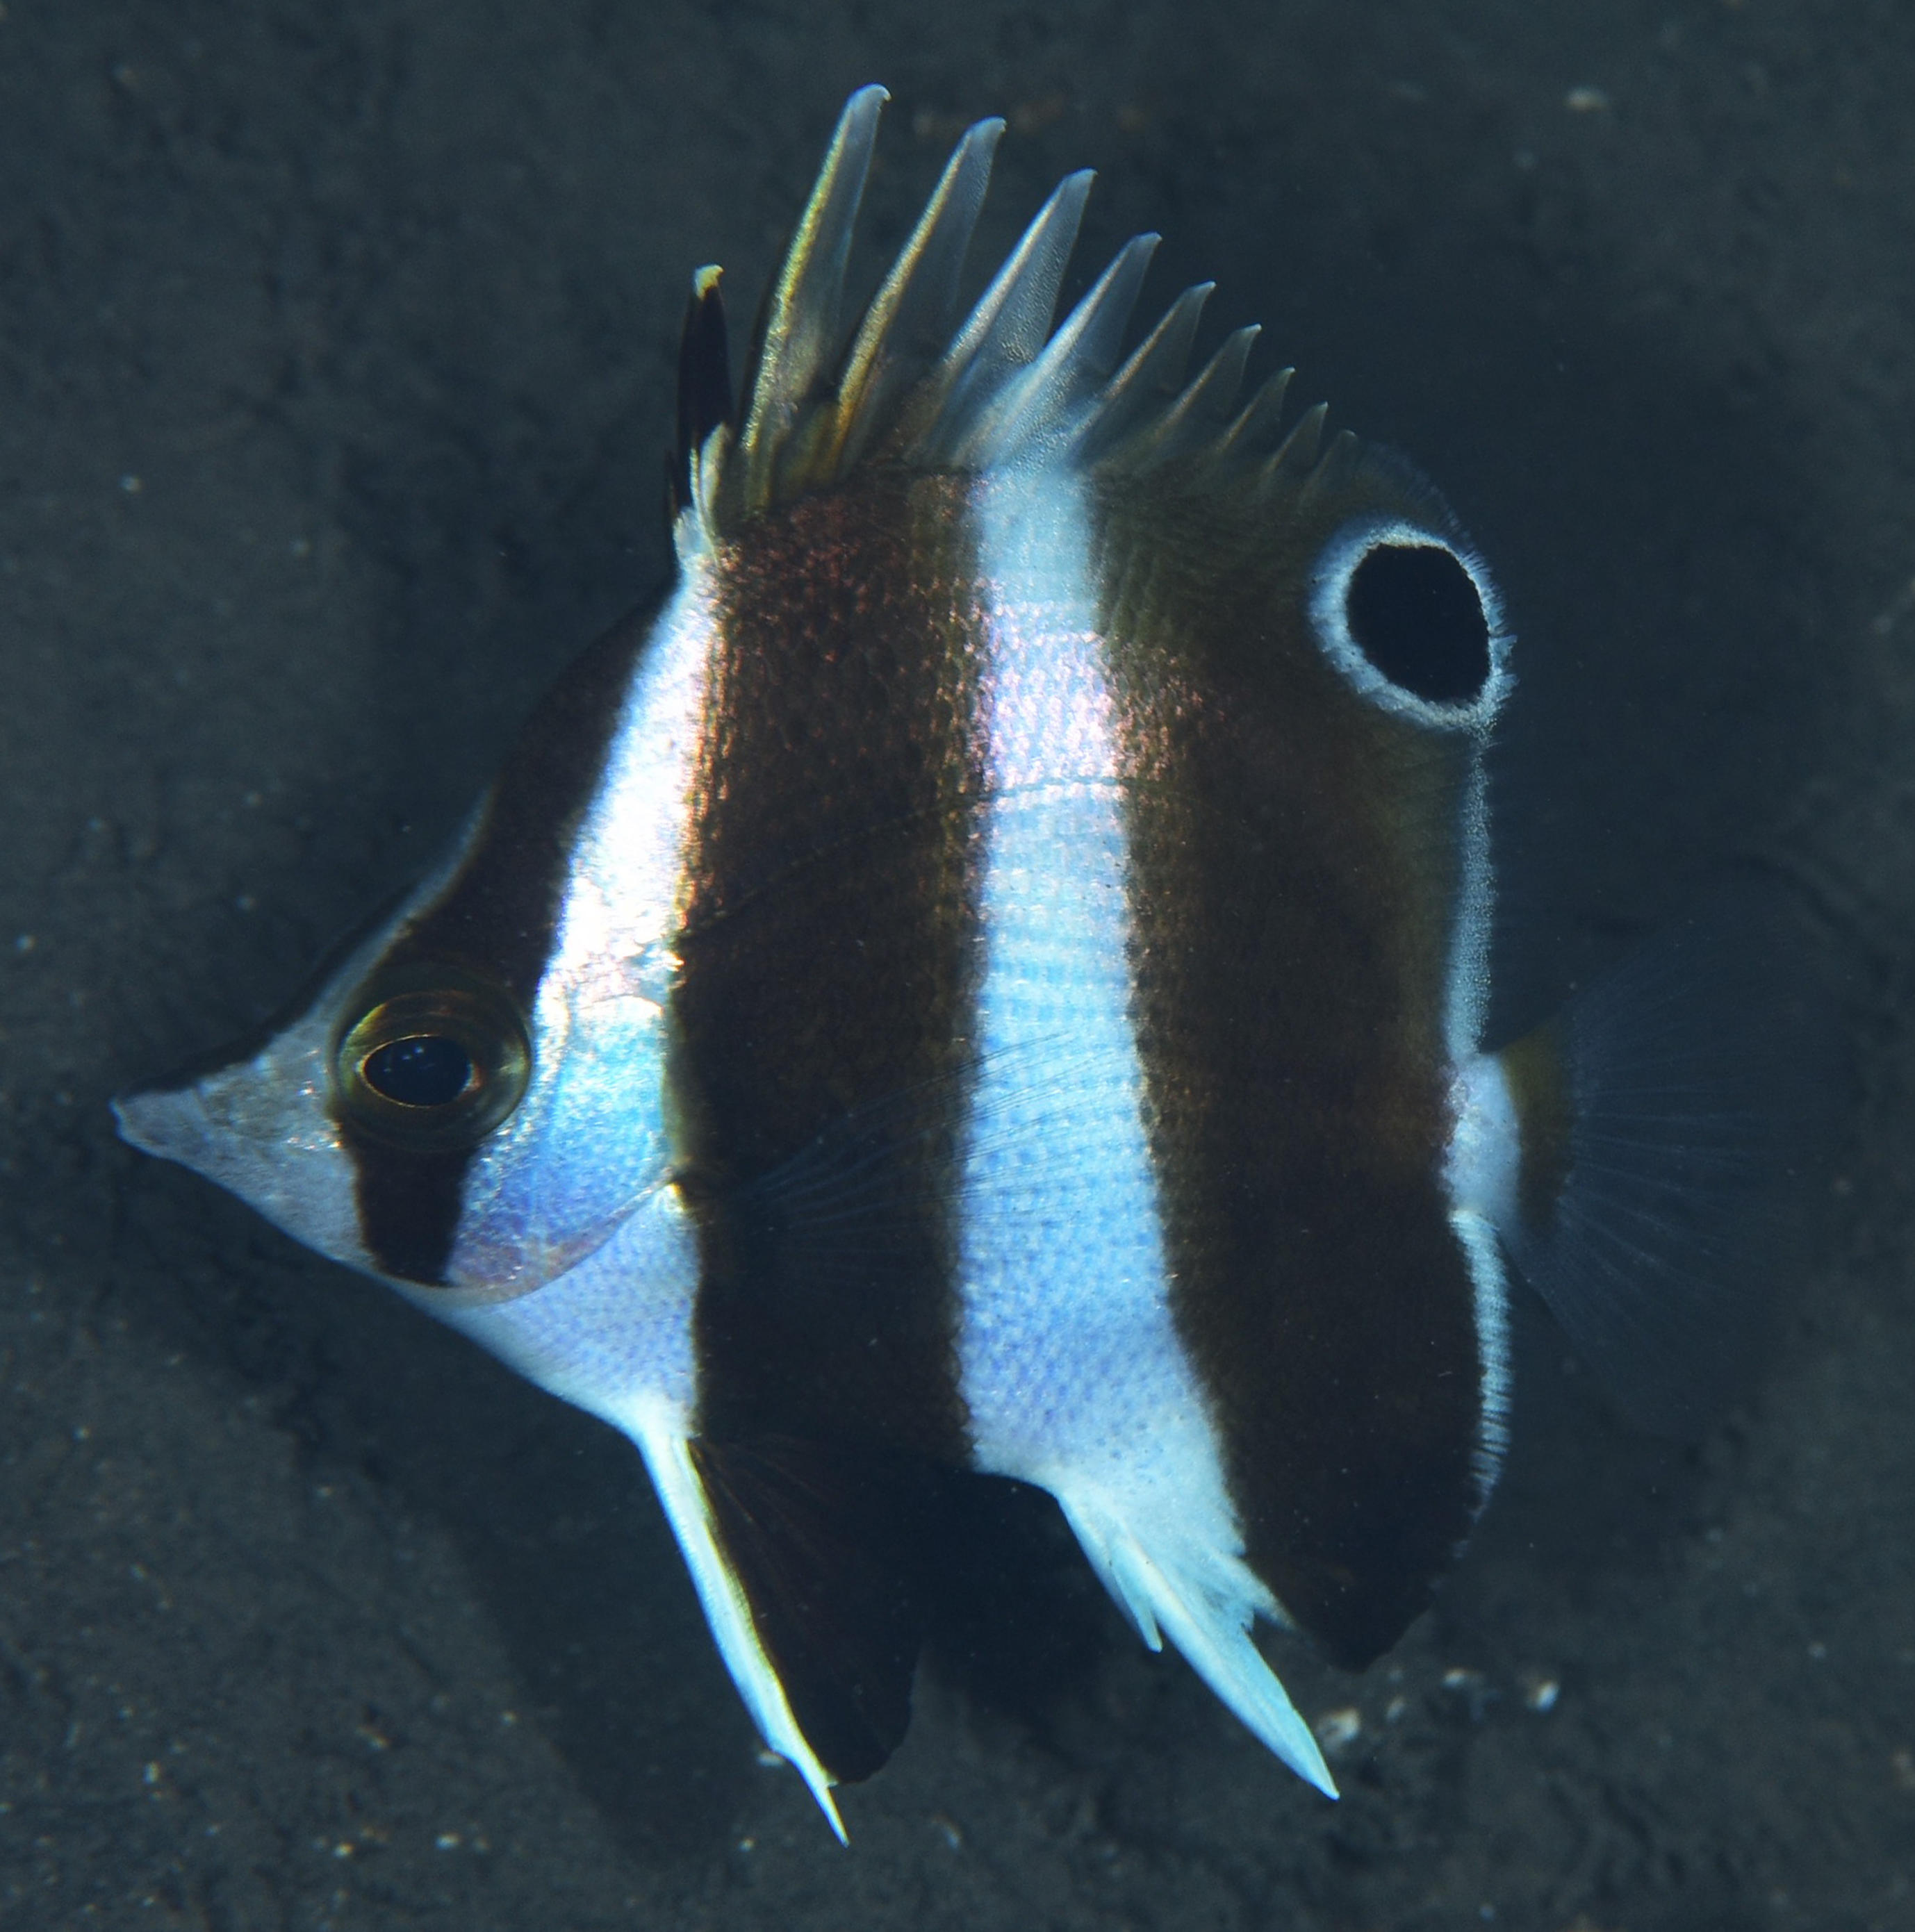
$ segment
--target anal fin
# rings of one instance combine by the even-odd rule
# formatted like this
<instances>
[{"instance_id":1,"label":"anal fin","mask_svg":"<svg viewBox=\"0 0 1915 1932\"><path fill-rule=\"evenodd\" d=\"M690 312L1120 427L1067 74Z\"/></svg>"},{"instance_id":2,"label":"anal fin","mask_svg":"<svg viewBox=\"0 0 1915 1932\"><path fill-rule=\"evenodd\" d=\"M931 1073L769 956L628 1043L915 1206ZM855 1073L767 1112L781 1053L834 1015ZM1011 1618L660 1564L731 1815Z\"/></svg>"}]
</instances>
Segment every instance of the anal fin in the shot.
<instances>
[{"instance_id":1,"label":"anal fin","mask_svg":"<svg viewBox=\"0 0 1915 1932\"><path fill-rule=\"evenodd\" d=\"M1250 1636L1256 1616L1278 1616L1276 1603L1238 1554L1202 1540L1182 1526L1134 1510L1097 1490L1057 1484L1052 1489L1085 1553L1109 1592L1154 1651L1166 1636L1204 1681L1259 1739L1300 1776L1331 1798L1339 1795L1315 1738Z\"/></svg>"}]
</instances>

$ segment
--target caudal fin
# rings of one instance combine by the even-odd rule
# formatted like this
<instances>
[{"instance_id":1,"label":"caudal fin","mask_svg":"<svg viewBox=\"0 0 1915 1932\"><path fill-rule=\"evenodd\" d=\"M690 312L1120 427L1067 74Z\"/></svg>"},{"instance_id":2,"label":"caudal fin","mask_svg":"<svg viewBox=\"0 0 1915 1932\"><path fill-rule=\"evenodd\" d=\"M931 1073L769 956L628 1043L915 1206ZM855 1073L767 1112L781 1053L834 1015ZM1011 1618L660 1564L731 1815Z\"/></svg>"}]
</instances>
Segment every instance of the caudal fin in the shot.
<instances>
[{"instance_id":1,"label":"caudal fin","mask_svg":"<svg viewBox=\"0 0 1915 1932\"><path fill-rule=\"evenodd\" d=\"M1817 1168L1838 1080L1831 1005L1808 970L1803 943L1778 906L1753 893L1718 902L1662 936L1573 1003L1563 1015L1497 1056L1520 1125L1520 1178L1498 1228L1514 1262L1620 1408L1642 1426L1681 1435L1700 1426L1745 1375L1765 1337L1776 1284L1803 1256Z\"/></svg>"}]
</instances>

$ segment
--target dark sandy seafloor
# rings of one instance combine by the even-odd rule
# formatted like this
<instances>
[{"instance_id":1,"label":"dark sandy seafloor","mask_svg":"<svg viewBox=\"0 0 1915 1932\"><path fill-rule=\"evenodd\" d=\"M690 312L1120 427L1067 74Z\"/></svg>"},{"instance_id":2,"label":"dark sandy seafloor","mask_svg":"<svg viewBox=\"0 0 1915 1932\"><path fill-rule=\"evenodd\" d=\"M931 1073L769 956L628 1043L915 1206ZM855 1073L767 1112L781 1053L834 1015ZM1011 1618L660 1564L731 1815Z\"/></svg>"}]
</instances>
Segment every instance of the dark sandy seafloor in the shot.
<instances>
[{"instance_id":1,"label":"dark sandy seafloor","mask_svg":"<svg viewBox=\"0 0 1915 1932\"><path fill-rule=\"evenodd\" d=\"M9 0L0 16L0 1924L9 1928L1084 1928L1670 1932L1915 1927L1915 12L1901 0L1706 0L905 6ZM1442 484L1497 570L1521 643L1497 823L1511 910L1498 957L1513 1024L1739 868L1787 882L1834 980L1854 1050L1816 1236L1763 1373L1698 1445L1644 1439L1613 1418L1539 1316L1523 1322L1517 1450L1502 1491L1436 1609L1360 1678L1274 1646L1302 1709L1340 1718L1335 1808L1270 1761L1179 1663L1137 1648L1041 1508L989 1496L968 1527L980 1582L920 1678L915 1730L888 1771L844 1796L851 1849L834 1844L794 1775L762 1762L634 1455L620 1442L191 1178L117 1145L107 1096L245 1028L282 999L326 940L426 862L559 667L665 570L659 487L676 328L689 269L719 260L746 316L845 93L872 78L894 91L872 191L870 272L969 117L1010 116L981 264L1069 167L1102 170L1076 286L1131 231L1164 231L1154 294L1217 276L1216 326L1252 318L1340 422L1405 449Z\"/></svg>"}]
</instances>

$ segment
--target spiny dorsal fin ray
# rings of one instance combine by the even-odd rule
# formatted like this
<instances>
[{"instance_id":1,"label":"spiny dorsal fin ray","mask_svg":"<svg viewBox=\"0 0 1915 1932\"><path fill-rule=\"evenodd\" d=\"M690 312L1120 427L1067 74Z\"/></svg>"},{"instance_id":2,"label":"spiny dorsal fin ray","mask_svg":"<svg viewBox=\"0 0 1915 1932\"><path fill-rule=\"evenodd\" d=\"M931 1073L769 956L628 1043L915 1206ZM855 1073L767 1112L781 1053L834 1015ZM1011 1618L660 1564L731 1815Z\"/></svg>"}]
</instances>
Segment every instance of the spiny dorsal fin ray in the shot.
<instances>
[{"instance_id":1,"label":"spiny dorsal fin ray","mask_svg":"<svg viewBox=\"0 0 1915 1932\"><path fill-rule=\"evenodd\" d=\"M1274 451L1280 440L1277 435L1289 382L1295 372L1288 367L1274 374L1257 387L1217 446L1220 458L1239 454L1257 455Z\"/></svg>"},{"instance_id":2,"label":"spiny dorsal fin ray","mask_svg":"<svg viewBox=\"0 0 1915 1932\"><path fill-rule=\"evenodd\" d=\"M738 446L744 462L743 493L747 511L760 509L772 500L780 454L835 358L845 268L887 90L872 85L855 92L841 115L831 145L771 294L749 386L749 406Z\"/></svg>"},{"instance_id":3,"label":"spiny dorsal fin ray","mask_svg":"<svg viewBox=\"0 0 1915 1932\"><path fill-rule=\"evenodd\" d=\"M1075 454L1080 462L1095 463L1114 448L1151 412L1163 410L1181 389L1202 312L1216 285L1208 282L1193 285L1180 295L1106 387L1097 410L1085 418Z\"/></svg>"},{"instance_id":4,"label":"spiny dorsal fin ray","mask_svg":"<svg viewBox=\"0 0 1915 1932\"><path fill-rule=\"evenodd\" d=\"M671 477L674 513L683 512L693 500L692 470L695 459L713 430L731 420L732 406L728 332L721 289L722 269L710 265L695 272L681 335L677 400L677 436Z\"/></svg>"},{"instance_id":5,"label":"spiny dorsal fin ray","mask_svg":"<svg viewBox=\"0 0 1915 1932\"><path fill-rule=\"evenodd\" d=\"M1261 329L1251 324L1226 337L1203 370L1165 410L1141 426L1133 437L1111 452L1110 462L1127 468L1146 469L1188 452L1203 440L1214 440L1232 415L1250 352Z\"/></svg>"},{"instance_id":6,"label":"spiny dorsal fin ray","mask_svg":"<svg viewBox=\"0 0 1915 1932\"><path fill-rule=\"evenodd\" d=\"M957 287L1004 124L981 121L964 135L906 245L854 325L840 326L846 266L871 160L884 89L870 86L854 93L841 116L820 174L762 313L738 422L722 404L716 271L701 271L681 364L680 444L673 471L679 544L686 554L723 539L759 511L831 484L866 463L974 474L1017 464L1145 472L1168 463L1249 461L1261 488L1297 489L1311 476L1321 439L1322 411L1313 411L1279 440L1286 370L1238 404L1254 328L1229 336L1199 376L1187 383L1184 370L1210 284L1184 290L1113 376L1111 372L1157 238L1139 236L1120 250L1090 292L1054 330L1057 298L1080 224L1091 176L1080 172L1061 182L963 322L955 326Z\"/></svg>"},{"instance_id":7,"label":"spiny dorsal fin ray","mask_svg":"<svg viewBox=\"0 0 1915 1932\"><path fill-rule=\"evenodd\" d=\"M835 470L847 466L861 454L890 406L937 362L946 350L956 316L959 278L988 186L995 152L1006 124L994 118L976 124L964 134L913 234L868 310L849 355L834 406L833 434L822 454Z\"/></svg>"},{"instance_id":8,"label":"spiny dorsal fin ray","mask_svg":"<svg viewBox=\"0 0 1915 1932\"><path fill-rule=\"evenodd\" d=\"M1339 430L1313 466L1300 492L1301 500L1307 500L1337 492L1346 486L1363 459L1363 446L1351 431Z\"/></svg>"},{"instance_id":9,"label":"spiny dorsal fin ray","mask_svg":"<svg viewBox=\"0 0 1915 1932\"><path fill-rule=\"evenodd\" d=\"M904 443L923 467L939 467L949 460L945 452L962 440L969 419L986 406L1006 377L1036 360L1049 333L1062 278L1076 240L1093 176L1083 170L1064 178L1027 230L906 412L900 427Z\"/></svg>"},{"instance_id":10,"label":"spiny dorsal fin ray","mask_svg":"<svg viewBox=\"0 0 1915 1932\"><path fill-rule=\"evenodd\" d=\"M1160 237L1151 233L1133 238L1118 254L1028 368L1003 385L990 406L980 410L951 451L951 461L959 468L971 466L986 455L998 462L1010 461L1060 432L1116 365L1121 339Z\"/></svg>"},{"instance_id":11,"label":"spiny dorsal fin ray","mask_svg":"<svg viewBox=\"0 0 1915 1932\"><path fill-rule=\"evenodd\" d=\"M1328 406L1319 402L1300 417L1282 442L1263 466L1263 480L1267 487L1283 483L1300 485L1316 464Z\"/></svg>"}]
</instances>

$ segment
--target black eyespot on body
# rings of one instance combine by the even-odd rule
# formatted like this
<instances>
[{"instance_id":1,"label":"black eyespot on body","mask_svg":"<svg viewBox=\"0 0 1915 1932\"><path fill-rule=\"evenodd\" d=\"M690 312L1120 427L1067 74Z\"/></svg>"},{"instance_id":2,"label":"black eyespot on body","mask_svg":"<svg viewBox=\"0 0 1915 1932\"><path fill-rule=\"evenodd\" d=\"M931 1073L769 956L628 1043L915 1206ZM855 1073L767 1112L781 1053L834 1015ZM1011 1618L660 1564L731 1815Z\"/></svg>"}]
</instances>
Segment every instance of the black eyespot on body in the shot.
<instances>
[{"instance_id":1,"label":"black eyespot on body","mask_svg":"<svg viewBox=\"0 0 1915 1932\"><path fill-rule=\"evenodd\" d=\"M1490 626L1475 580L1453 550L1439 544L1384 541L1367 550L1351 573L1344 592L1345 616L1350 638L1381 674L1412 695L1431 704L1467 704L1478 698L1491 673Z\"/></svg>"},{"instance_id":2,"label":"black eyespot on body","mask_svg":"<svg viewBox=\"0 0 1915 1932\"><path fill-rule=\"evenodd\" d=\"M475 1071L470 1056L457 1040L444 1034L414 1035L377 1048L361 1064L361 1076L374 1090L397 1104L421 1108L443 1108L455 1102L470 1084Z\"/></svg>"},{"instance_id":3,"label":"black eyespot on body","mask_svg":"<svg viewBox=\"0 0 1915 1932\"><path fill-rule=\"evenodd\" d=\"M353 1009L357 1016L337 1039L332 1067L335 1108L343 1124L392 1146L421 1151L470 1148L508 1119L524 1096L530 1075L530 1045L515 1004L503 988L461 968L416 961L398 974L382 976L365 989Z\"/></svg>"}]
</instances>

